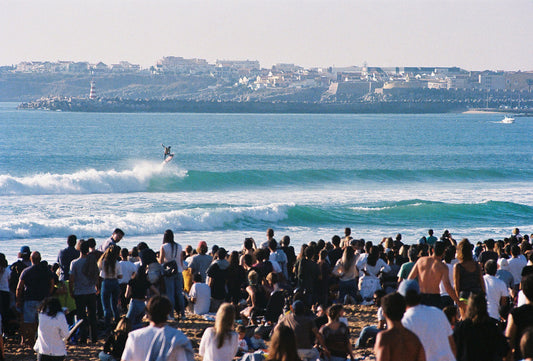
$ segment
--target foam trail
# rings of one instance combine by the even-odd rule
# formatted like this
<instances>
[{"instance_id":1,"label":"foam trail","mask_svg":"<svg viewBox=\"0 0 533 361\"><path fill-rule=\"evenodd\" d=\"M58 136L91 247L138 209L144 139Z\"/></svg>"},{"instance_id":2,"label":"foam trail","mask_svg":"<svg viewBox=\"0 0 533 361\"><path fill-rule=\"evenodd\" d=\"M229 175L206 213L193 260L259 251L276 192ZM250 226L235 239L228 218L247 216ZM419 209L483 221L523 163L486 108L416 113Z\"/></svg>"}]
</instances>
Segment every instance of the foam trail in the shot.
<instances>
[{"instance_id":1,"label":"foam trail","mask_svg":"<svg viewBox=\"0 0 533 361\"><path fill-rule=\"evenodd\" d=\"M126 193L146 191L148 189L150 181L154 176L168 174L177 177L186 177L187 171L173 169L149 162L142 162L130 169L119 171L113 169L105 171L101 171L93 169L82 170L71 174L56 174L46 173L38 174L26 177L15 177L8 175L0 175L0 196L13 195L39 195L62 194L83 194L106 193Z\"/></svg>"}]
</instances>

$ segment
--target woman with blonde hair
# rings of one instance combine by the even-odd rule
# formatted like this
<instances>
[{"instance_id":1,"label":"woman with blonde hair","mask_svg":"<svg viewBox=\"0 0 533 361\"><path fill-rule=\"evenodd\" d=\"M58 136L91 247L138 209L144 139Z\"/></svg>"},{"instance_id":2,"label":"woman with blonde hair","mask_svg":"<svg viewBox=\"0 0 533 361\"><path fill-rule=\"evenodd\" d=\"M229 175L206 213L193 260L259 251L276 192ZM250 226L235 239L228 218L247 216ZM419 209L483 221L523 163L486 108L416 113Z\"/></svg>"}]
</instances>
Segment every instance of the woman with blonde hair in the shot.
<instances>
[{"instance_id":1,"label":"woman with blonde hair","mask_svg":"<svg viewBox=\"0 0 533 361\"><path fill-rule=\"evenodd\" d=\"M100 272L100 276L103 280L101 286L101 297L104 313L105 325L107 334L111 334L111 318L113 317L115 324L118 320L119 315L118 310L118 298L120 289L119 286L118 279L122 278L122 272L119 264L120 246L112 245L107 248L98 261L98 265Z\"/></svg>"},{"instance_id":2,"label":"woman with blonde hair","mask_svg":"<svg viewBox=\"0 0 533 361\"><path fill-rule=\"evenodd\" d=\"M231 361L235 356L238 350L238 334L233 330L235 318L235 309L233 305L229 303L223 303L217 311L215 323L214 327L207 328L202 337L199 348L199 353L203 358L204 361Z\"/></svg>"}]
</instances>

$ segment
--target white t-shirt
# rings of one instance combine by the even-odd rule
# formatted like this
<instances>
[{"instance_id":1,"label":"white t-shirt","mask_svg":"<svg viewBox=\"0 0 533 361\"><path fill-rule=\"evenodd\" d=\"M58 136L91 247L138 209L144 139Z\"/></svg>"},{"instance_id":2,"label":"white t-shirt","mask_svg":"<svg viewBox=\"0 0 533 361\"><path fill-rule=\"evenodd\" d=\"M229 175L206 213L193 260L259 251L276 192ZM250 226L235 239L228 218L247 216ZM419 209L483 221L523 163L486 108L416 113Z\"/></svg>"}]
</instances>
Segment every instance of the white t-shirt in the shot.
<instances>
[{"instance_id":1,"label":"white t-shirt","mask_svg":"<svg viewBox=\"0 0 533 361\"><path fill-rule=\"evenodd\" d=\"M11 270L9 266L7 267L6 267L1 277L0 278L0 291L10 292L9 291L9 277L11 273Z\"/></svg>"},{"instance_id":2,"label":"white t-shirt","mask_svg":"<svg viewBox=\"0 0 533 361\"><path fill-rule=\"evenodd\" d=\"M182 253L182 248L180 244L176 243L174 247L171 243L166 243L162 245L162 249L164 250L164 256L165 254L163 261L165 263L174 260L176 261L178 268L178 272L183 272Z\"/></svg>"},{"instance_id":3,"label":"white t-shirt","mask_svg":"<svg viewBox=\"0 0 533 361\"><path fill-rule=\"evenodd\" d=\"M509 297L509 291L505 283L501 280L494 276L488 275L483 276L487 297L487 309L489 316L495 319L499 320L500 318L499 311L501 297Z\"/></svg>"},{"instance_id":4,"label":"white t-shirt","mask_svg":"<svg viewBox=\"0 0 533 361\"><path fill-rule=\"evenodd\" d=\"M131 279L133 275L137 272L138 268L136 264L130 261L120 261L119 263L121 268L122 276L121 280L120 278L119 280L119 284L127 284Z\"/></svg>"},{"instance_id":5,"label":"white t-shirt","mask_svg":"<svg viewBox=\"0 0 533 361\"><path fill-rule=\"evenodd\" d=\"M217 343L215 331L213 327L211 327L206 329L202 337L199 348L199 354L203 357L203 361L231 361L236 354L238 350L239 341L238 336L236 332L232 332L230 339L226 338L221 348L217 348Z\"/></svg>"},{"instance_id":6,"label":"white t-shirt","mask_svg":"<svg viewBox=\"0 0 533 361\"><path fill-rule=\"evenodd\" d=\"M455 259L449 264L447 263L443 263L448 267L449 279L452 286L453 288L454 286L453 273L453 269L455 264L459 262L457 261L459 260ZM439 285L439 288L441 296L449 295L448 294L446 290L442 281L441 281Z\"/></svg>"},{"instance_id":7,"label":"white t-shirt","mask_svg":"<svg viewBox=\"0 0 533 361\"><path fill-rule=\"evenodd\" d=\"M105 269L105 268L102 263L102 267L100 270L100 277L104 279L118 279L120 274L121 276L122 274L122 272L121 267L118 261L117 261L115 265L115 273L113 274L108 274Z\"/></svg>"},{"instance_id":8,"label":"white t-shirt","mask_svg":"<svg viewBox=\"0 0 533 361\"><path fill-rule=\"evenodd\" d=\"M34 350L38 353L53 356L66 356L66 349L64 339L68 336L69 328L64 314L60 311L55 317L51 317L44 313L39 313L38 316L39 323L37 340L34 346Z\"/></svg>"},{"instance_id":9,"label":"white t-shirt","mask_svg":"<svg viewBox=\"0 0 533 361\"><path fill-rule=\"evenodd\" d=\"M194 313L200 315L205 314L209 312L210 305L211 291L210 287L205 283L193 283L189 292L190 298L195 298L194 309Z\"/></svg>"},{"instance_id":10,"label":"white t-shirt","mask_svg":"<svg viewBox=\"0 0 533 361\"><path fill-rule=\"evenodd\" d=\"M449 340L449 336L452 336L453 332L448 320L443 312L437 308L424 305L419 305L408 308L402 319L403 326L416 334L420 340L425 350L426 356L426 360L431 361L454 361L456 360L450 347Z\"/></svg>"},{"instance_id":11,"label":"white t-shirt","mask_svg":"<svg viewBox=\"0 0 533 361\"><path fill-rule=\"evenodd\" d=\"M521 276L522 269L527 265L527 261L521 257L516 257L518 258L511 258L508 262L508 270L513 276L515 286L516 285L520 283L522 277Z\"/></svg>"},{"instance_id":12,"label":"white t-shirt","mask_svg":"<svg viewBox=\"0 0 533 361\"><path fill-rule=\"evenodd\" d=\"M121 360L132 361L145 361L150 351L151 345L154 338L160 329L152 325L133 331L129 333L121 359ZM166 361L186 361L187 359L186 353L183 348L179 347L172 350L170 357L168 357ZM182 333L180 330L174 329L175 332ZM167 328L171 326L163 326Z\"/></svg>"}]
</instances>

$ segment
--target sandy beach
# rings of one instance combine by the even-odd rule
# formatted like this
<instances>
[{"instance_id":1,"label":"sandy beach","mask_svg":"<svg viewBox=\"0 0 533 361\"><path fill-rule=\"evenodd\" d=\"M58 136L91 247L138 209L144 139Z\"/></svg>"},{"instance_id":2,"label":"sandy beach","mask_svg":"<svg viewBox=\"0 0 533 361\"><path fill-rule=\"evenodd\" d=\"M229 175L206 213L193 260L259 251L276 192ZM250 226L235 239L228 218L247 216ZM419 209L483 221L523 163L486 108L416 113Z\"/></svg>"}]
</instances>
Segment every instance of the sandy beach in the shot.
<instances>
[{"instance_id":1,"label":"sandy beach","mask_svg":"<svg viewBox=\"0 0 533 361\"><path fill-rule=\"evenodd\" d=\"M376 324L376 306L349 305L344 308L346 308L346 317L348 317L352 344L354 344L362 328L368 325ZM203 331L207 328L213 326L214 322L205 320L202 316L189 315L187 320L169 323L171 325L177 327L185 333L191 341L196 352L198 349L199 344ZM98 360L98 354L103 348L104 340L99 340L97 344L79 345L68 345L68 354L65 360L81 361L84 360ZM7 361L32 361L36 359L36 354L32 349L20 347L13 339L5 339L5 355ZM356 349L356 357L361 360L374 360L374 357L372 348ZM195 360L201 360L200 356L195 353Z\"/></svg>"}]
</instances>

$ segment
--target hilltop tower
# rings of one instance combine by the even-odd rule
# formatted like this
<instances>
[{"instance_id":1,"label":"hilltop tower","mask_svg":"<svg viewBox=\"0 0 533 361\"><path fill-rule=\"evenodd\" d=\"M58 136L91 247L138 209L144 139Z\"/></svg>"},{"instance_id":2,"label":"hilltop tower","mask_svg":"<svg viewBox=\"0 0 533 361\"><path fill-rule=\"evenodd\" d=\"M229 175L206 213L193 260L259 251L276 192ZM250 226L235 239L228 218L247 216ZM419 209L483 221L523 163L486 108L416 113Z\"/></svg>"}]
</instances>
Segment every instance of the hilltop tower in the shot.
<instances>
[{"instance_id":1,"label":"hilltop tower","mask_svg":"<svg viewBox=\"0 0 533 361\"><path fill-rule=\"evenodd\" d=\"M95 83L96 82L92 81L90 83L90 90L89 99L93 100L96 99L96 90Z\"/></svg>"}]
</instances>

